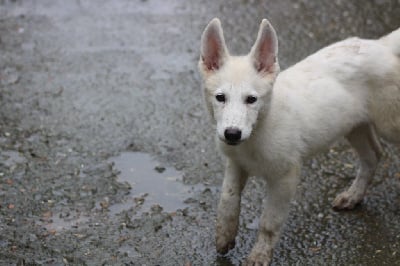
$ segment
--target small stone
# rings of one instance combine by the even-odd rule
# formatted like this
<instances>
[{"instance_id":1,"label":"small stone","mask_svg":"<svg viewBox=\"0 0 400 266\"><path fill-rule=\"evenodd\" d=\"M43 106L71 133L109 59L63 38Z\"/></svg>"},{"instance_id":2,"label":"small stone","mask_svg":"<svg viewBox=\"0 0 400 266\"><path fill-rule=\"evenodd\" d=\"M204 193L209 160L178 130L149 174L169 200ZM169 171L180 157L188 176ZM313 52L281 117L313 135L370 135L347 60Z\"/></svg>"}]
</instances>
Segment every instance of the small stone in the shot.
<instances>
[{"instance_id":1,"label":"small stone","mask_svg":"<svg viewBox=\"0 0 400 266\"><path fill-rule=\"evenodd\" d=\"M154 168L158 173L162 173L167 169L165 167L161 166L157 166Z\"/></svg>"},{"instance_id":2,"label":"small stone","mask_svg":"<svg viewBox=\"0 0 400 266\"><path fill-rule=\"evenodd\" d=\"M5 68L0 74L0 85L7 86L5 85L10 85L14 84L18 82L20 78L18 72L17 74L17 70L15 68L7 67L9 68Z\"/></svg>"}]
</instances>

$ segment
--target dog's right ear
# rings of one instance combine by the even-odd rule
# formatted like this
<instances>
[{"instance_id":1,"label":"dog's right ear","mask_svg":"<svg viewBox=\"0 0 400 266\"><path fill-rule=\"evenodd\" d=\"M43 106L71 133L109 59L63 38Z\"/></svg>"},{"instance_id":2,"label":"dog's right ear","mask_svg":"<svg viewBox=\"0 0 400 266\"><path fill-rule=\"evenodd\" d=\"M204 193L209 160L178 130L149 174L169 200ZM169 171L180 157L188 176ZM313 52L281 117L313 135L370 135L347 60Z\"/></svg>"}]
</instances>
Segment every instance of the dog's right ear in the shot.
<instances>
[{"instance_id":1,"label":"dog's right ear","mask_svg":"<svg viewBox=\"0 0 400 266\"><path fill-rule=\"evenodd\" d=\"M207 26L204 31L201 38L201 45L200 66L205 73L210 73L215 71L221 68L229 54L226 46L220 21L218 18L213 18Z\"/></svg>"}]
</instances>

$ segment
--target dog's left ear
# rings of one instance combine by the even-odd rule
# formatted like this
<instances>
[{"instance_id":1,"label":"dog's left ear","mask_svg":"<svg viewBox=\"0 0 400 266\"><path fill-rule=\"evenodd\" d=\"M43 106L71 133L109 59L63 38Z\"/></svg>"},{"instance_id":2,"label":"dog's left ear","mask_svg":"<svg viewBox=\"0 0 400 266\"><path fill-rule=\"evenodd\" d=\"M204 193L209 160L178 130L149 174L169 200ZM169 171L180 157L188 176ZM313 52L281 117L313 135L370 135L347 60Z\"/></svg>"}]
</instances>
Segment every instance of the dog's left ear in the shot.
<instances>
[{"instance_id":1,"label":"dog's left ear","mask_svg":"<svg viewBox=\"0 0 400 266\"><path fill-rule=\"evenodd\" d=\"M271 74L279 72L279 65L277 57L278 53L278 42L276 33L274 29L267 19L263 19L260 25L258 34L257 39L250 52L251 57L253 61L255 69L262 74Z\"/></svg>"}]
</instances>

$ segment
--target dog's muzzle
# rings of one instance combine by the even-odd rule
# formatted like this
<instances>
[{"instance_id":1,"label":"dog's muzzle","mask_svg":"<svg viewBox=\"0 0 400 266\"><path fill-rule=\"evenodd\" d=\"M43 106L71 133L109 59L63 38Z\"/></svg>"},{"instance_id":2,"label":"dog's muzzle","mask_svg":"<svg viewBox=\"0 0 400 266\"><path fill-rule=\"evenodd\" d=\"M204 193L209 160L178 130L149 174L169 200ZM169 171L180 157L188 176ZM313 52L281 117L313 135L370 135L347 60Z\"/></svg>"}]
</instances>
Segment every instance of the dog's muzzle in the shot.
<instances>
[{"instance_id":1,"label":"dog's muzzle","mask_svg":"<svg viewBox=\"0 0 400 266\"><path fill-rule=\"evenodd\" d=\"M225 129L224 133L225 141L227 144L232 145L236 145L240 143L242 134L241 130L237 128L232 127L228 127L230 128Z\"/></svg>"}]
</instances>

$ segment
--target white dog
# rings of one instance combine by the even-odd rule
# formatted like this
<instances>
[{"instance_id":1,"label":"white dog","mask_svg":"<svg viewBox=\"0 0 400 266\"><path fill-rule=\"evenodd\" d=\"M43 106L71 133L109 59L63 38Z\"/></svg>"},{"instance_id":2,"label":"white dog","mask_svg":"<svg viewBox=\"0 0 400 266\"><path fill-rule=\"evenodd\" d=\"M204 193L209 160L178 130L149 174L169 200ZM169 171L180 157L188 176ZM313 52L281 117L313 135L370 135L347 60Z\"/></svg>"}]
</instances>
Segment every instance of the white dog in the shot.
<instances>
[{"instance_id":1,"label":"white dog","mask_svg":"<svg viewBox=\"0 0 400 266\"><path fill-rule=\"evenodd\" d=\"M381 148L374 131L391 142L400 142L400 29L378 40L367 40L351 38L326 47L279 74L277 35L268 21L264 19L261 23L256 42L247 56L231 56L226 48L220 21L213 18L202 35L199 68L203 78L204 94L208 109L216 126L218 145L227 158L225 174L217 218L216 245L218 252L225 253L234 246L239 222L241 192L249 176L260 176L266 180L267 188L257 241L246 261L248 265L268 265L271 259L274 246L278 239L298 182L302 162L314 153L325 149L340 137L345 136L359 156L361 162L356 178L348 190L338 195L332 205L337 209L351 209L361 201L378 163Z\"/></svg>"}]
</instances>

